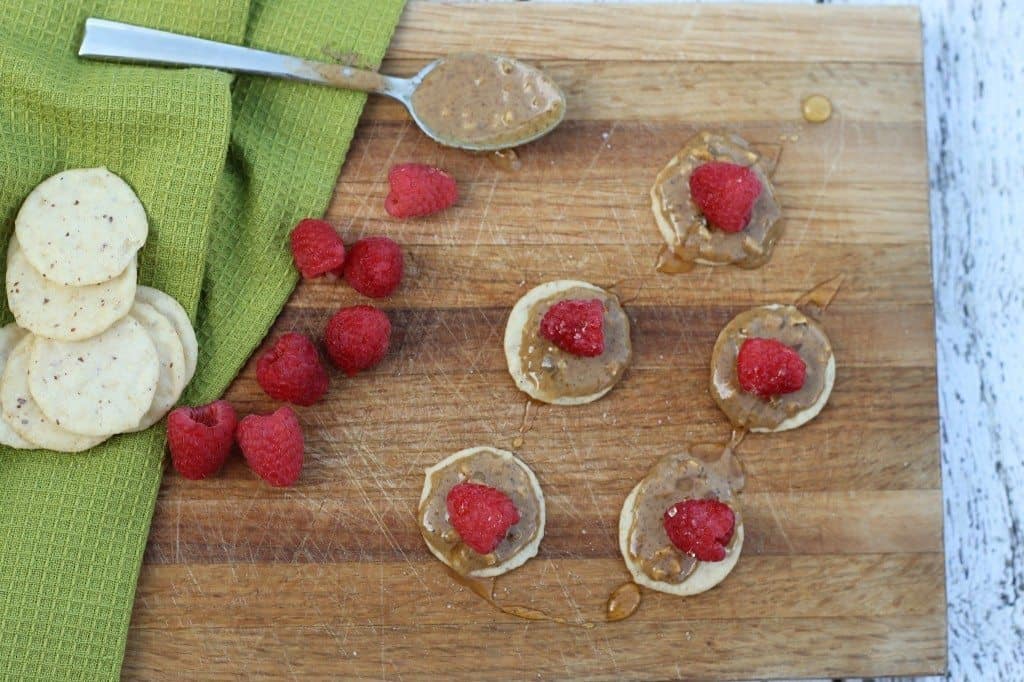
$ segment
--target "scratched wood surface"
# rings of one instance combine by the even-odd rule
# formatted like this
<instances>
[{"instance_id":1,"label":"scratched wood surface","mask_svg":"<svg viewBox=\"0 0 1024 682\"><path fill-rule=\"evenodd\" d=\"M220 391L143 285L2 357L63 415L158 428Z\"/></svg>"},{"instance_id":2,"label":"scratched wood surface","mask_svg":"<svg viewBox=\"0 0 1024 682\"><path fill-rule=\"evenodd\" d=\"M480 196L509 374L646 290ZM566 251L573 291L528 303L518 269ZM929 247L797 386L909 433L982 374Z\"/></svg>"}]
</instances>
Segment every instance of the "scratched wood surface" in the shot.
<instances>
[{"instance_id":1,"label":"scratched wood surface","mask_svg":"<svg viewBox=\"0 0 1024 682\"><path fill-rule=\"evenodd\" d=\"M520 150L522 168L508 171L485 158L439 148L417 133L396 105L375 99L366 109L328 215L347 239L384 232L404 244L408 260L406 282L386 306L395 325L393 352L376 370L350 380L336 374L326 401L300 412L307 436L307 463L298 486L281 492L261 484L236 457L218 479L196 486L169 472L159 496L123 667L126 679L264 677L307 678L721 678L906 675L944 670L946 625L919 15L916 10L753 6L410 4L384 68L410 74L433 55L478 46L536 60L564 86L571 98L567 121L553 135ZM619 506L632 485L656 459L690 441L727 440L729 428L707 392L707 362L717 332L734 314L752 305L791 300L817 283L842 272L846 281L825 319L840 363L833 399L817 421L793 433L749 437L739 451L749 474L743 499L747 539L739 566L719 588L687 600L649 593L633 619L588 630L519 620L499 614L448 578L424 548L414 518L424 468L462 446L489 444L516 449L538 474L548 501L548 526L539 557L497 582L497 598L575 620L600 620L608 593L626 578L614 536ZM656 171L694 130L727 126L780 158L774 178L785 210L786 232L771 263L762 270L704 269L676 277L653 272L658 241L646 194ZM559 277L581 277L619 292L634 321L635 363L619 388L597 403L573 409L527 404L505 371L501 340L508 308L532 285ZM458 208L421 221L390 222L382 208L388 166L411 159L445 166L458 178L463 196ZM293 329L318 336L332 310L360 300L341 283L301 283L270 336ZM251 362L227 394L243 413L275 408L257 386ZM817 91L832 98L837 115L823 126L804 124L799 99Z\"/></svg>"}]
</instances>

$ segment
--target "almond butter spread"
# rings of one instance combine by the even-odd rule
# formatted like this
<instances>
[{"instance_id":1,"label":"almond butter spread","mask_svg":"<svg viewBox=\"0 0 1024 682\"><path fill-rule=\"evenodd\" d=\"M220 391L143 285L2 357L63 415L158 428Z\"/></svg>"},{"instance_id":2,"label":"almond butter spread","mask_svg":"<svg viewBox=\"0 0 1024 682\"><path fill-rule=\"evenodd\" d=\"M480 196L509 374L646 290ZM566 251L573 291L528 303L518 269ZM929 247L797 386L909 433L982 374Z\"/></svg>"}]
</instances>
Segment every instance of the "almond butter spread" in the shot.
<instances>
[{"instance_id":1,"label":"almond butter spread","mask_svg":"<svg viewBox=\"0 0 1024 682\"><path fill-rule=\"evenodd\" d=\"M676 548L669 539L664 527L664 514L667 509L678 502L688 499L716 499L729 505L735 514L737 528L742 522L738 506L734 504L734 495L742 486L742 472L728 447L715 462L701 459L699 446L677 454L668 456L659 461L640 482L635 499L628 535L628 551L647 576L654 580L675 584L683 583L693 572L699 563L695 557ZM726 549L727 556L735 550L736 538L736 533ZM719 445L717 452L723 451Z\"/></svg>"},{"instance_id":2,"label":"almond butter spread","mask_svg":"<svg viewBox=\"0 0 1024 682\"><path fill-rule=\"evenodd\" d=\"M537 387L537 393L544 398L581 397L596 394L611 387L620 380L631 360L632 352L628 317L615 296L599 290L577 287L564 291L534 304L524 327L520 352L523 371ZM600 299L604 306L604 352L598 357L580 357L562 350L539 334L541 320L552 306L563 299Z\"/></svg>"},{"instance_id":3,"label":"almond butter spread","mask_svg":"<svg viewBox=\"0 0 1024 682\"><path fill-rule=\"evenodd\" d=\"M711 391L718 405L735 425L753 429L773 429L789 418L815 405L826 388L826 368L833 354L829 339L820 325L793 306L770 306L751 309L737 316L722 330L713 349L711 365ZM737 375L737 357L741 346L746 339L755 337L775 339L797 351L807 366L804 386L797 391L765 399L741 389Z\"/></svg>"},{"instance_id":4,"label":"almond butter spread","mask_svg":"<svg viewBox=\"0 0 1024 682\"><path fill-rule=\"evenodd\" d=\"M450 566L459 573L466 574L476 570L502 564L529 544L538 533L540 521L539 503L526 470L520 465L493 452L483 450L457 460L432 474L430 481L431 494L422 503L419 510L419 523L422 536L428 544L447 558ZM448 519L446 503L449 491L457 484L466 481L490 486L502 491L511 498L519 513L520 521L511 527L506 536L492 553L482 555L465 545Z\"/></svg>"},{"instance_id":5,"label":"almond butter spread","mask_svg":"<svg viewBox=\"0 0 1024 682\"><path fill-rule=\"evenodd\" d=\"M687 268L670 264L673 260L711 264L732 264L745 268L757 268L769 260L775 243L781 233L780 210L764 161L745 141L736 135L702 132L689 140L658 175L651 192L653 210L663 237L675 258L661 257L666 272L683 272ZM689 177L696 168L711 161L721 161L747 166L755 173L762 185L762 192L754 204L748 225L741 232L729 233L711 227L690 197Z\"/></svg>"},{"instance_id":6,"label":"almond butter spread","mask_svg":"<svg viewBox=\"0 0 1024 682\"><path fill-rule=\"evenodd\" d=\"M497 148L516 144L547 131L561 120L565 110L564 97L556 84L542 72L512 59L477 53L463 53L446 57L427 73L412 96L412 106L419 121L442 140L454 140L478 147Z\"/></svg>"}]
</instances>

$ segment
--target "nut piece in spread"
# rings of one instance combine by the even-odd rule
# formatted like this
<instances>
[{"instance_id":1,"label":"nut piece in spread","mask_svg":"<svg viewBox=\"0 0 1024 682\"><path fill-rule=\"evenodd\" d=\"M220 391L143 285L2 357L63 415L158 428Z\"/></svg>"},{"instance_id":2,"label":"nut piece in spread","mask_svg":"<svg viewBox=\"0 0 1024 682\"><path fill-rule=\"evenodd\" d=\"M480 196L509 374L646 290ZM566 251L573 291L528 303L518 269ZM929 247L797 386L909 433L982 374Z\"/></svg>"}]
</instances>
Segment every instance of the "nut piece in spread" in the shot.
<instances>
[{"instance_id":1,"label":"nut piece in spread","mask_svg":"<svg viewBox=\"0 0 1024 682\"><path fill-rule=\"evenodd\" d=\"M703 462L692 450L668 456L659 461L635 487L624 502L619 520L619 546L626 565L636 583L654 590L682 596L694 595L710 589L725 579L738 561L744 537L742 517L734 494L741 485L741 479L727 469L733 463L731 451L727 449L716 463Z\"/></svg>"},{"instance_id":2,"label":"nut piece in spread","mask_svg":"<svg viewBox=\"0 0 1024 682\"><path fill-rule=\"evenodd\" d=\"M758 268L769 260L775 243L781 234L780 210L764 159L739 136L704 131L691 138L658 175L651 190L652 210L666 246L659 268L662 272L685 272L692 264L717 265L731 264L744 268ZM756 180L761 192L745 195L753 202L744 226L738 231L717 228L702 212L691 193L691 178L697 169L712 163L740 166L752 183Z\"/></svg>"},{"instance_id":3,"label":"nut piece in spread","mask_svg":"<svg viewBox=\"0 0 1024 682\"><path fill-rule=\"evenodd\" d=\"M770 305L752 309L742 313L729 322L719 335L712 353L710 387L712 395L720 407L734 425L756 432L777 432L799 427L816 416L827 402L835 380L835 360L831 344L822 326L793 306ZM759 368L755 363L768 363Z\"/></svg>"},{"instance_id":4,"label":"nut piece in spread","mask_svg":"<svg viewBox=\"0 0 1024 682\"><path fill-rule=\"evenodd\" d=\"M544 532L545 516L544 498L539 483L531 470L511 452L488 447L473 447L453 454L427 470L418 513L420 532L432 554L460 574L475 578L494 577L515 569L536 555ZM481 538L493 529L494 519L466 507L473 504L497 504L508 508L500 511L505 517L500 533L489 542ZM457 526L468 534L465 540L460 535ZM459 514L460 518L453 520L452 513Z\"/></svg>"},{"instance_id":5,"label":"nut piece in spread","mask_svg":"<svg viewBox=\"0 0 1024 682\"><path fill-rule=\"evenodd\" d=\"M592 402L607 394L623 376L632 358L629 318L614 295L589 283L572 280L557 280L540 285L526 293L512 308L505 331L504 346L509 371L518 388L536 400L557 405L577 405Z\"/></svg>"}]
</instances>

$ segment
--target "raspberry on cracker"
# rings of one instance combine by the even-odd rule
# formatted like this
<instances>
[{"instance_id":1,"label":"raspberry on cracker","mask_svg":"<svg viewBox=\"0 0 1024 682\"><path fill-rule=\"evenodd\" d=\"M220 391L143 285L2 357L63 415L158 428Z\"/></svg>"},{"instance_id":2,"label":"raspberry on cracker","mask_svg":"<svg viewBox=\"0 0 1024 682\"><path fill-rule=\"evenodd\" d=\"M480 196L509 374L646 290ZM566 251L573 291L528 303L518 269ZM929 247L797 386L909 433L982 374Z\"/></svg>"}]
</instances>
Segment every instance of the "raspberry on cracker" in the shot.
<instances>
[{"instance_id":1,"label":"raspberry on cracker","mask_svg":"<svg viewBox=\"0 0 1024 682\"><path fill-rule=\"evenodd\" d=\"M831 341L820 323L794 306L773 304L744 311L731 320L721 331L711 354L710 394L734 426L754 432L779 432L799 427L816 417L826 405L835 382L836 360Z\"/></svg>"},{"instance_id":2,"label":"raspberry on cracker","mask_svg":"<svg viewBox=\"0 0 1024 682\"><path fill-rule=\"evenodd\" d=\"M219 400L207 405L195 407L179 407L172 411L167 418L167 438L173 466L183 477L193 480L203 479L219 471L229 454L234 440L238 416L231 404L224 400Z\"/></svg>"},{"instance_id":3,"label":"raspberry on cracker","mask_svg":"<svg viewBox=\"0 0 1024 682\"><path fill-rule=\"evenodd\" d=\"M737 377L743 390L765 398L796 392L803 387L806 375L806 364L797 351L775 339L765 338L751 338L744 341L739 351L737 359Z\"/></svg>"},{"instance_id":4,"label":"raspberry on cracker","mask_svg":"<svg viewBox=\"0 0 1024 682\"><path fill-rule=\"evenodd\" d=\"M742 231L749 223L755 202L762 192L762 185L757 176L750 168L733 163L714 161L702 165L695 169L689 179L691 197L711 225L723 231L732 233Z\"/></svg>"},{"instance_id":5,"label":"raspberry on cracker","mask_svg":"<svg viewBox=\"0 0 1024 682\"><path fill-rule=\"evenodd\" d=\"M736 134L726 132L702 131L688 140L659 172L650 191L651 206L659 232L665 243L655 269L667 274L685 272L694 264L713 266L732 265L744 268L757 268L767 263L783 231L781 208L770 178L773 161Z\"/></svg>"},{"instance_id":6,"label":"raspberry on cracker","mask_svg":"<svg viewBox=\"0 0 1024 682\"><path fill-rule=\"evenodd\" d=\"M458 190L454 178L445 170L427 165L415 163L407 163L394 166L389 172L388 176L390 191L385 201L385 210L393 217L402 218L426 216L443 210L458 202Z\"/></svg>"},{"instance_id":7,"label":"raspberry on cracker","mask_svg":"<svg viewBox=\"0 0 1024 682\"><path fill-rule=\"evenodd\" d=\"M744 542L744 527L737 494L743 485L743 478L729 448L709 452L706 444L683 446L680 451L662 457L635 486L623 503L619 518L619 550L635 583L646 588L679 596L691 596L710 590L727 578L739 560Z\"/></svg>"},{"instance_id":8,"label":"raspberry on cracker","mask_svg":"<svg viewBox=\"0 0 1024 682\"><path fill-rule=\"evenodd\" d=\"M298 223L291 233L290 241L294 262L302 277L307 279L319 277L331 273L340 275L345 259L345 250L343 242L329 222L317 219L304 219Z\"/></svg>"},{"instance_id":9,"label":"raspberry on cracker","mask_svg":"<svg viewBox=\"0 0 1024 682\"><path fill-rule=\"evenodd\" d=\"M464 543L479 554L488 554L496 548L506 536L510 528L520 521L520 516L513 501L503 492L493 487L476 483L464 482L452 487L446 498L446 505L450 521Z\"/></svg>"},{"instance_id":10,"label":"raspberry on cracker","mask_svg":"<svg viewBox=\"0 0 1024 682\"><path fill-rule=\"evenodd\" d=\"M328 354L334 364L348 375L352 376L379 363L387 352L390 343L391 325L387 315L373 306L365 305L358 305L339 309L330 320L326 328L324 340Z\"/></svg>"},{"instance_id":11,"label":"raspberry on cracker","mask_svg":"<svg viewBox=\"0 0 1024 682\"><path fill-rule=\"evenodd\" d=\"M604 352L604 334L603 325L605 308L601 300L596 298L587 300L573 299L559 301L547 311L541 321L540 328L540 335L551 341L559 348L574 355L582 357L598 357Z\"/></svg>"},{"instance_id":12,"label":"raspberry on cracker","mask_svg":"<svg viewBox=\"0 0 1024 682\"><path fill-rule=\"evenodd\" d=\"M508 370L518 388L536 400L556 405L579 405L595 401L608 393L624 376L632 359L632 342L630 336L630 319L615 295L589 283L576 280L555 280L535 287L522 296L512 307L506 325L503 344Z\"/></svg>"},{"instance_id":13,"label":"raspberry on cracker","mask_svg":"<svg viewBox=\"0 0 1024 682\"><path fill-rule=\"evenodd\" d=\"M689 499L675 503L664 512L663 523L669 539L676 548L685 553L690 554L700 561L715 562L724 560L726 556L726 549L732 538L735 527L735 514L727 504L713 499Z\"/></svg>"},{"instance_id":14,"label":"raspberry on cracker","mask_svg":"<svg viewBox=\"0 0 1024 682\"><path fill-rule=\"evenodd\" d=\"M270 349L258 358L256 373L258 382L265 392L272 398L303 406L310 406L319 400L327 390L329 382L327 373L320 361L319 353L309 338L296 332L290 332L281 336Z\"/></svg>"},{"instance_id":15,"label":"raspberry on cracker","mask_svg":"<svg viewBox=\"0 0 1024 682\"><path fill-rule=\"evenodd\" d=\"M456 452L426 470L417 516L420 532L430 552L457 573L474 578L495 577L517 568L536 555L544 533L545 519L545 503L539 481L526 464L510 452L486 446L476 446Z\"/></svg>"}]
</instances>

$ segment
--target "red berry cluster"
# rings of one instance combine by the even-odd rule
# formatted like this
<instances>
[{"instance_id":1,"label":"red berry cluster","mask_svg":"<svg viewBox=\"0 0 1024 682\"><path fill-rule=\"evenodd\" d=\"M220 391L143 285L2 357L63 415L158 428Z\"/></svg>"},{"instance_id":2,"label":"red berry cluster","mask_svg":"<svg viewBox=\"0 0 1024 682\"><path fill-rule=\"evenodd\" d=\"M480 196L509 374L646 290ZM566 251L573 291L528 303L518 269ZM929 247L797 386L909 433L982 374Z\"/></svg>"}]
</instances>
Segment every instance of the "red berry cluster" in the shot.
<instances>
[{"instance_id":1,"label":"red berry cluster","mask_svg":"<svg viewBox=\"0 0 1024 682\"><path fill-rule=\"evenodd\" d=\"M206 478L221 469L236 441L250 467L271 486L291 486L301 474L304 451L303 434L294 410L286 406L269 415L248 415L239 422L235 410L228 401L220 400L205 406L176 408L168 417L168 443L174 468L185 478L196 480ZM336 230L325 220L304 219L291 231L290 244L296 268L303 278L343 277L356 292L371 298L386 298L398 288L404 272L404 258L400 246L388 237L376 236L356 240L347 250ZM324 397L330 381L315 344L306 336L292 331L284 334L256 360L257 381L270 398L308 407ZM370 305L357 305L339 309L329 320L324 333L324 344L331 362L350 377L377 364L386 354L390 343L391 325L386 313ZM391 191L384 204L388 213L399 218L428 215L453 205L458 197L454 179L445 171L420 164L401 164L389 172Z\"/></svg>"},{"instance_id":2,"label":"red berry cluster","mask_svg":"<svg viewBox=\"0 0 1024 682\"><path fill-rule=\"evenodd\" d=\"M248 415L239 422L234 408L226 400L219 400L204 406L175 408L168 417L168 443L173 466L183 477L193 480L203 479L219 471L230 454L233 443L237 442L247 463L259 476L272 486L285 487L292 485L298 478L302 467L304 451L304 439L297 417L290 407L285 406L268 415Z\"/></svg>"}]
</instances>

